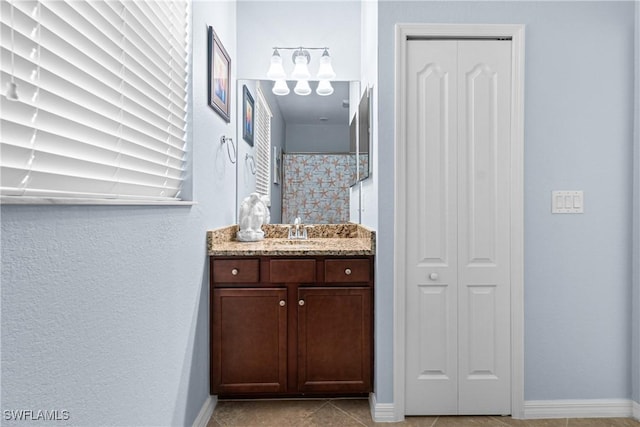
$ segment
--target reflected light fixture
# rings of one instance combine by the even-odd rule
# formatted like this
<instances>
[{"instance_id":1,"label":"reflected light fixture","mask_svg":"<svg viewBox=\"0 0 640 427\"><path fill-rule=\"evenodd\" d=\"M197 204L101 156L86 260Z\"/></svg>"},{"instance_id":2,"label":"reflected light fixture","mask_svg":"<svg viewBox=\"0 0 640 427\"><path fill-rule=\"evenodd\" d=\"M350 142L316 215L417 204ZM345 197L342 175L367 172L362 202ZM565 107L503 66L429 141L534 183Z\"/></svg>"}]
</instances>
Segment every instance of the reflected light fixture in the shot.
<instances>
[{"instance_id":1,"label":"reflected light fixture","mask_svg":"<svg viewBox=\"0 0 640 427\"><path fill-rule=\"evenodd\" d=\"M285 79L280 79L275 81L272 91L275 95L281 96L285 96L289 94L290 90Z\"/></svg>"},{"instance_id":2,"label":"reflected light fixture","mask_svg":"<svg viewBox=\"0 0 640 427\"><path fill-rule=\"evenodd\" d=\"M329 81L330 80L320 80L317 87L316 92L318 95L322 96L326 96L331 95L334 91L333 87L332 86Z\"/></svg>"},{"instance_id":3,"label":"reflected light fixture","mask_svg":"<svg viewBox=\"0 0 640 427\"><path fill-rule=\"evenodd\" d=\"M309 84L308 80L298 80L298 81L294 89L294 93L298 95L305 96L309 95L312 91Z\"/></svg>"},{"instance_id":4,"label":"reflected light fixture","mask_svg":"<svg viewBox=\"0 0 640 427\"><path fill-rule=\"evenodd\" d=\"M319 81L316 91L319 96L327 96L332 94L334 91L330 81L337 76L332 67L331 58L328 51L329 47L275 47L271 59L267 77L275 82L272 91L276 95L283 96L290 93L286 80L286 73L283 66L279 50L293 50L292 59L294 66L293 70L291 74L291 78L297 81L293 92L302 96L310 95L311 91L309 84L311 73L308 66L311 61L311 55L309 51L314 50L322 50L323 52L319 60L320 65L316 77Z\"/></svg>"},{"instance_id":5,"label":"reflected light fixture","mask_svg":"<svg viewBox=\"0 0 640 427\"><path fill-rule=\"evenodd\" d=\"M6 97L8 100L15 101L20 100L17 92L17 85L15 82L15 71L14 52L15 48L14 39L14 9L13 0L10 3L10 9L11 41L11 79L7 86Z\"/></svg>"}]
</instances>

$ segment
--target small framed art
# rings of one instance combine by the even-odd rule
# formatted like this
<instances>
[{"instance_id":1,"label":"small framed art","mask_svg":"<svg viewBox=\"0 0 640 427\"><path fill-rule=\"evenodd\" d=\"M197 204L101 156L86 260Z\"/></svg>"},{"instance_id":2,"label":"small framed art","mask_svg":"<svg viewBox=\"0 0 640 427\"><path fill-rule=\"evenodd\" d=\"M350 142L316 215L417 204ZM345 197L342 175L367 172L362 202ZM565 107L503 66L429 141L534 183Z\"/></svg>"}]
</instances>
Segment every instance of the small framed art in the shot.
<instances>
[{"instance_id":1,"label":"small framed art","mask_svg":"<svg viewBox=\"0 0 640 427\"><path fill-rule=\"evenodd\" d=\"M255 123L254 120L255 116L254 111L254 100L246 85L243 85L243 138L249 145L254 146L254 127Z\"/></svg>"},{"instance_id":2,"label":"small framed art","mask_svg":"<svg viewBox=\"0 0 640 427\"><path fill-rule=\"evenodd\" d=\"M226 122L230 122L231 89L230 85L231 69L231 60L226 50L215 32L210 25L208 28L208 105L216 111Z\"/></svg>"}]
</instances>

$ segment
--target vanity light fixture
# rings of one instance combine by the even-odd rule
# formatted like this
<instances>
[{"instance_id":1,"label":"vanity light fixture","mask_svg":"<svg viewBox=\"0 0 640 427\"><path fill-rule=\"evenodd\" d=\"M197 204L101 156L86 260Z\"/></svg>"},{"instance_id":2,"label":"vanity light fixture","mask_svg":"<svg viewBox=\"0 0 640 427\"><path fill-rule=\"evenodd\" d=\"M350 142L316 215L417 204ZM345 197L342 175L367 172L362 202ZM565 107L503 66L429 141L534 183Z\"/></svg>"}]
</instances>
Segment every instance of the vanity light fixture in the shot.
<instances>
[{"instance_id":1,"label":"vanity light fixture","mask_svg":"<svg viewBox=\"0 0 640 427\"><path fill-rule=\"evenodd\" d=\"M311 57L310 50L322 50L323 52L320 58L320 64L317 76L319 82L315 93L321 96L327 96L333 94L333 88L330 82L336 75L331 64L331 58L328 51L329 47L275 47L271 59L267 77L275 82L272 91L276 95L283 96L289 94L290 90L286 81L286 73L282 64L282 58L278 50L293 50L292 60L295 65L290 78L297 80L293 93L303 96L309 95L311 91L309 84L309 80L311 76L308 65L311 61Z\"/></svg>"}]
</instances>

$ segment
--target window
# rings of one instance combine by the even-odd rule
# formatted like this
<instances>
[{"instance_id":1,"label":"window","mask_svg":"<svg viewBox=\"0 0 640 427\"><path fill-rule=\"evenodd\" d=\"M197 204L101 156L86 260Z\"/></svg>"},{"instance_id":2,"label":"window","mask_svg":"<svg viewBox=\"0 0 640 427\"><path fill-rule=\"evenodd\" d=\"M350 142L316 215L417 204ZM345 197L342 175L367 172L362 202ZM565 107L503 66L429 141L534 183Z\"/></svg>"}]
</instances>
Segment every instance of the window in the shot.
<instances>
[{"instance_id":1,"label":"window","mask_svg":"<svg viewBox=\"0 0 640 427\"><path fill-rule=\"evenodd\" d=\"M267 102L259 86L257 92L255 123L255 132L254 136L255 140L256 162L256 192L261 195L265 195L270 199L270 194L271 184L270 180L271 174L271 120L272 114Z\"/></svg>"},{"instance_id":2,"label":"window","mask_svg":"<svg viewBox=\"0 0 640 427\"><path fill-rule=\"evenodd\" d=\"M15 78L19 100L11 102L4 93L0 98L0 192L5 202L26 197L144 201L180 201L185 165L186 142L188 1L130 1L126 0L48 1L9 0L1 4L0 78L2 91Z\"/></svg>"}]
</instances>

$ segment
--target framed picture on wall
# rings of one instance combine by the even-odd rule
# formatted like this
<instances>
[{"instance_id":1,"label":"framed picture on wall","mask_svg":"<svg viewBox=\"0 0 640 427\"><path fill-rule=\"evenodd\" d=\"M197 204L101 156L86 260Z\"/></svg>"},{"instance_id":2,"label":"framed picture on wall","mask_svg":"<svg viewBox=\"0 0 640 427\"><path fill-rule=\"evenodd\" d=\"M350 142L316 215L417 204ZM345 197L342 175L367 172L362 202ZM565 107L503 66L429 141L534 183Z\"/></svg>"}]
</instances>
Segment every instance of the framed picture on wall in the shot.
<instances>
[{"instance_id":1,"label":"framed picture on wall","mask_svg":"<svg viewBox=\"0 0 640 427\"><path fill-rule=\"evenodd\" d=\"M272 166L273 174L273 183L279 185L282 179L282 153L279 147L275 146L273 148L273 168Z\"/></svg>"},{"instance_id":2,"label":"framed picture on wall","mask_svg":"<svg viewBox=\"0 0 640 427\"><path fill-rule=\"evenodd\" d=\"M246 85L243 85L243 138L249 145L254 146L254 100Z\"/></svg>"},{"instance_id":3,"label":"framed picture on wall","mask_svg":"<svg viewBox=\"0 0 640 427\"><path fill-rule=\"evenodd\" d=\"M231 89L230 85L231 69L231 63L229 55L215 32L210 25L208 28L208 105L216 111L226 122L230 122Z\"/></svg>"}]
</instances>

